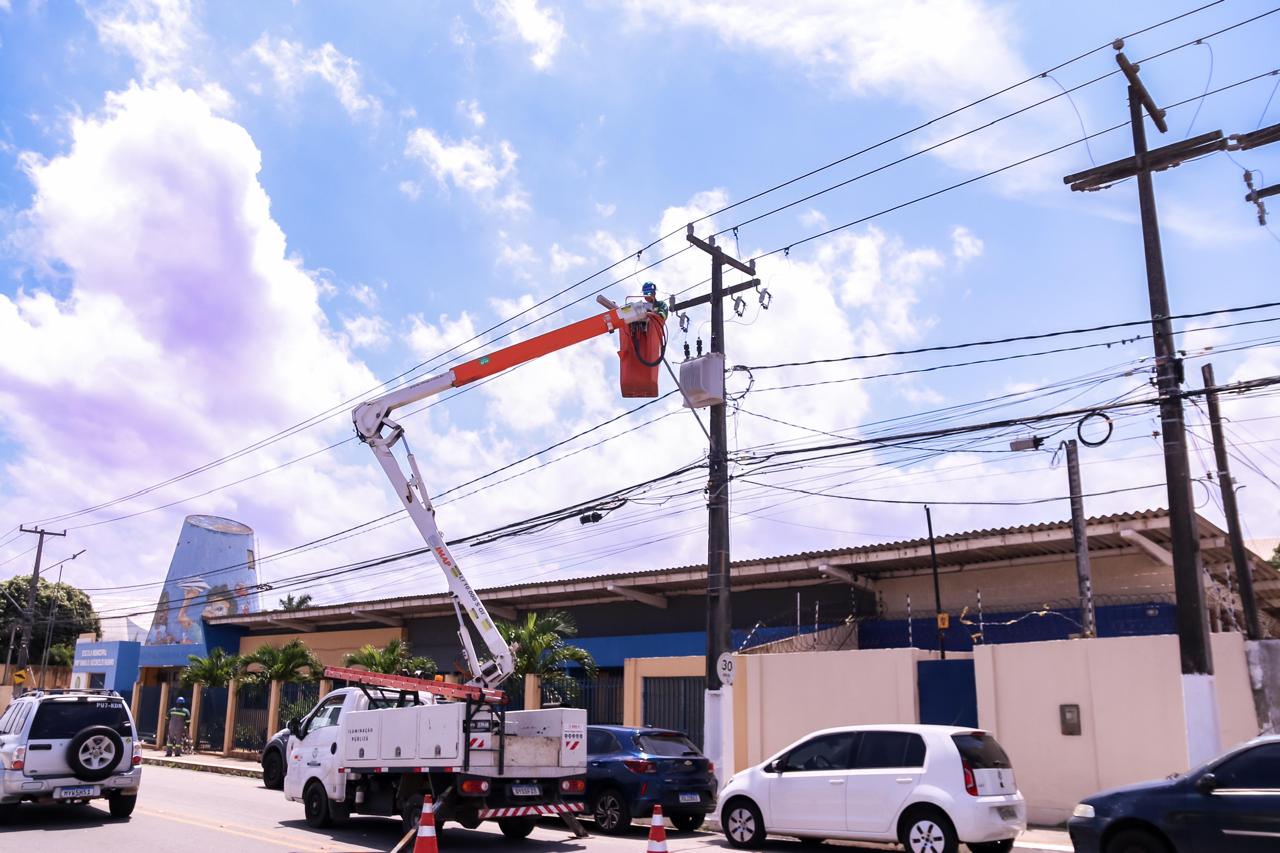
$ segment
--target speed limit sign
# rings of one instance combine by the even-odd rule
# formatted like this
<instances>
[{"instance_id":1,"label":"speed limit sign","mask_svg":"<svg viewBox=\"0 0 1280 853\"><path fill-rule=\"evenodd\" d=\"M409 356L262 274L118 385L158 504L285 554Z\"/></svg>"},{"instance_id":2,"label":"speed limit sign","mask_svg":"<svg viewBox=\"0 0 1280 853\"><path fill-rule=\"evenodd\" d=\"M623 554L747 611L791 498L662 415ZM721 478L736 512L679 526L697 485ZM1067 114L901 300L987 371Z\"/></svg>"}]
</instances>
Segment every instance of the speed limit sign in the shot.
<instances>
[{"instance_id":1,"label":"speed limit sign","mask_svg":"<svg viewBox=\"0 0 1280 853\"><path fill-rule=\"evenodd\" d=\"M735 666L734 658L731 653L726 652L721 654L717 659L716 670L720 681L722 685L729 686L733 685Z\"/></svg>"}]
</instances>

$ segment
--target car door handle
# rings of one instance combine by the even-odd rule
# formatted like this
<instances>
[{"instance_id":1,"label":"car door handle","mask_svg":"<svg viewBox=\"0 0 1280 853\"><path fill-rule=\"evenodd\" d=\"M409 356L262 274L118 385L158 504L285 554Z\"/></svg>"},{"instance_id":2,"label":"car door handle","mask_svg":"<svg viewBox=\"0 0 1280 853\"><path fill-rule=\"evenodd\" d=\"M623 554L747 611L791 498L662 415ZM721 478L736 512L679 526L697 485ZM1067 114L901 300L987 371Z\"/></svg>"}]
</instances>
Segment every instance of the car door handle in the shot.
<instances>
[{"instance_id":1,"label":"car door handle","mask_svg":"<svg viewBox=\"0 0 1280 853\"><path fill-rule=\"evenodd\" d=\"M828 784L835 785L843 785L845 780L841 779L830 779Z\"/></svg>"},{"instance_id":2,"label":"car door handle","mask_svg":"<svg viewBox=\"0 0 1280 853\"><path fill-rule=\"evenodd\" d=\"M914 777L908 777L897 777L895 781L899 783L910 783L915 781Z\"/></svg>"},{"instance_id":3,"label":"car door handle","mask_svg":"<svg viewBox=\"0 0 1280 853\"><path fill-rule=\"evenodd\" d=\"M603 761L591 761L588 766L594 767L598 767L603 766Z\"/></svg>"},{"instance_id":4,"label":"car door handle","mask_svg":"<svg viewBox=\"0 0 1280 853\"><path fill-rule=\"evenodd\" d=\"M27 748L31 751L50 750L52 749L52 744L32 744Z\"/></svg>"}]
</instances>

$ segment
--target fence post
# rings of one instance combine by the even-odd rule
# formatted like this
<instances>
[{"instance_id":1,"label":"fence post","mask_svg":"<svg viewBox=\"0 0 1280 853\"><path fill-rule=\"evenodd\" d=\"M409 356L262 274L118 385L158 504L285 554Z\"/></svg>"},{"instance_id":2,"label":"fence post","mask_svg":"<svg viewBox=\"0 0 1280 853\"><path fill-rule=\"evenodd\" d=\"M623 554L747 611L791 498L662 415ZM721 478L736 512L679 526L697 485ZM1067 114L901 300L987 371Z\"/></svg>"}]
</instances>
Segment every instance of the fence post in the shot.
<instances>
[{"instance_id":1,"label":"fence post","mask_svg":"<svg viewBox=\"0 0 1280 853\"><path fill-rule=\"evenodd\" d=\"M192 754L199 750L199 723L201 714L203 685L197 682L192 685L192 696L190 713L189 728L192 747L191 748Z\"/></svg>"},{"instance_id":2,"label":"fence post","mask_svg":"<svg viewBox=\"0 0 1280 853\"><path fill-rule=\"evenodd\" d=\"M323 678L319 680L319 698L322 698L333 690L333 679Z\"/></svg>"},{"instance_id":3,"label":"fence post","mask_svg":"<svg viewBox=\"0 0 1280 853\"><path fill-rule=\"evenodd\" d=\"M228 684L228 691L226 715L225 719L224 738L222 753L223 757L229 757L233 749L238 687L238 679L232 678Z\"/></svg>"},{"instance_id":4,"label":"fence post","mask_svg":"<svg viewBox=\"0 0 1280 853\"><path fill-rule=\"evenodd\" d=\"M524 710L537 710L541 708L541 685L540 678L536 675L531 673L525 675L524 690Z\"/></svg>"},{"instance_id":5,"label":"fence post","mask_svg":"<svg viewBox=\"0 0 1280 853\"><path fill-rule=\"evenodd\" d=\"M167 742L166 721L168 708L169 688L169 682L163 673L160 685L160 692L156 738L156 749L164 748Z\"/></svg>"},{"instance_id":6,"label":"fence post","mask_svg":"<svg viewBox=\"0 0 1280 853\"><path fill-rule=\"evenodd\" d=\"M138 717L140 706L142 683L141 673L133 684L131 700L131 713L132 719L136 721Z\"/></svg>"},{"instance_id":7,"label":"fence post","mask_svg":"<svg viewBox=\"0 0 1280 853\"><path fill-rule=\"evenodd\" d=\"M269 739L279 727L279 716L282 694L282 681L273 679L270 683L270 689L268 710L267 729L264 740Z\"/></svg>"}]
</instances>

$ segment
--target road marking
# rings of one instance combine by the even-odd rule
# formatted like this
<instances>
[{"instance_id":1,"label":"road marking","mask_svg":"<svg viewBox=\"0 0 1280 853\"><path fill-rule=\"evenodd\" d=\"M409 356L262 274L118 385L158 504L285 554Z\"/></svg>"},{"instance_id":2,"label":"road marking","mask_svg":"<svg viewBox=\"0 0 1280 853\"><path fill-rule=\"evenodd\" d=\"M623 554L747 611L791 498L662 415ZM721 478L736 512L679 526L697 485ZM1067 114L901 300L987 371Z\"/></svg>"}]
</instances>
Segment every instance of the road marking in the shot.
<instances>
[{"instance_id":1,"label":"road marking","mask_svg":"<svg viewBox=\"0 0 1280 853\"><path fill-rule=\"evenodd\" d=\"M169 813L139 808L138 813L167 820L238 836L256 841L260 841L298 851L305 851L305 853L331 853L337 847L324 847L306 846L296 841L269 837L260 830L233 824L215 823Z\"/></svg>"}]
</instances>

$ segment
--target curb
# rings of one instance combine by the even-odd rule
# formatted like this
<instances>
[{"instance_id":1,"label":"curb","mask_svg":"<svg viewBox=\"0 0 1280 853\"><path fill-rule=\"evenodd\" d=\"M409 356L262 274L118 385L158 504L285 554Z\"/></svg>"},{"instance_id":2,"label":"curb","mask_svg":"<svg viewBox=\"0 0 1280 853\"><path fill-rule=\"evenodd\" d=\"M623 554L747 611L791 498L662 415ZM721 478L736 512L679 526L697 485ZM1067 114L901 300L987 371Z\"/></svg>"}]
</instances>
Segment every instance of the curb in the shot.
<instances>
[{"instance_id":1,"label":"curb","mask_svg":"<svg viewBox=\"0 0 1280 853\"><path fill-rule=\"evenodd\" d=\"M260 769L188 762L168 758L143 755L143 764L190 770L217 774L257 779L262 779L262 773Z\"/></svg>"}]
</instances>

